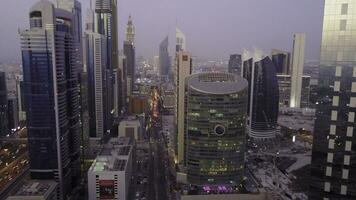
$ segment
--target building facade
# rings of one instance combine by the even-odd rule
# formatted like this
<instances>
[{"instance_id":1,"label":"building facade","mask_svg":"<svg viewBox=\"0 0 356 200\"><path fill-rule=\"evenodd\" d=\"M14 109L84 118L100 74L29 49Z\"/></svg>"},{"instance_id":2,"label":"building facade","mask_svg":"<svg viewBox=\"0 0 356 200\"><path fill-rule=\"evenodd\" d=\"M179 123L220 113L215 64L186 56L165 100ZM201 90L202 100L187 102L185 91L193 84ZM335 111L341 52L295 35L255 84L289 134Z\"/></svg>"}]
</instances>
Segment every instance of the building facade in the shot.
<instances>
[{"instance_id":1,"label":"building facade","mask_svg":"<svg viewBox=\"0 0 356 200\"><path fill-rule=\"evenodd\" d=\"M256 139L268 139L275 138L276 133L277 129L277 125L279 102L279 93L278 84L275 67L270 58L261 56L263 58L251 58L245 61L244 60L243 73L243 77L248 80L249 84L249 121L248 125L249 131L249 136Z\"/></svg>"},{"instance_id":2,"label":"building facade","mask_svg":"<svg viewBox=\"0 0 356 200\"><path fill-rule=\"evenodd\" d=\"M347 200L356 199L356 144L355 123L356 101L356 60L355 56L356 48L356 44L354 28L356 21L353 17L356 13L356 2L351 0L343 1L326 0L324 7L324 20L322 34L319 78L318 87L326 92L320 95L317 102L311 166L311 181L309 193L309 199L322 200L333 200L340 199Z\"/></svg>"},{"instance_id":3,"label":"building facade","mask_svg":"<svg viewBox=\"0 0 356 200\"><path fill-rule=\"evenodd\" d=\"M291 75L291 92L290 107L295 107L300 108L301 101L302 79L303 71L304 67L305 45L305 33L297 33L294 35L293 46L292 66Z\"/></svg>"},{"instance_id":4,"label":"building facade","mask_svg":"<svg viewBox=\"0 0 356 200\"><path fill-rule=\"evenodd\" d=\"M7 135L9 131L8 126L8 104L7 91L6 76L5 72L0 72L0 137L3 137Z\"/></svg>"},{"instance_id":5,"label":"building facade","mask_svg":"<svg viewBox=\"0 0 356 200\"><path fill-rule=\"evenodd\" d=\"M245 126L247 115L248 87L248 82L239 76L227 73L203 73L191 75L187 79L187 94L186 99L187 103L186 114L187 121L186 125L187 137L187 153L186 157L187 175L187 180L189 184L198 185L238 184L242 181L244 172L245 138L246 137Z\"/></svg>"},{"instance_id":6,"label":"building facade","mask_svg":"<svg viewBox=\"0 0 356 200\"><path fill-rule=\"evenodd\" d=\"M290 75L291 71L291 54L288 52L283 51L275 49L272 49L272 58L271 56L272 61L276 68L276 72L277 74L286 75Z\"/></svg>"},{"instance_id":7,"label":"building facade","mask_svg":"<svg viewBox=\"0 0 356 200\"><path fill-rule=\"evenodd\" d=\"M290 103L291 87L291 76L289 75L277 75L278 84L279 90L279 107L289 107ZM302 80L301 97L300 108L305 108L310 106L310 85L311 77L309 76L302 76Z\"/></svg>"},{"instance_id":8,"label":"building facade","mask_svg":"<svg viewBox=\"0 0 356 200\"><path fill-rule=\"evenodd\" d=\"M177 147L178 163L185 164L185 156L186 142L185 144L186 137L185 130L186 118L185 110L186 106L185 97L185 80L192 72L192 59L190 53L182 51L176 53L175 77L175 88L176 110L175 114L177 131Z\"/></svg>"},{"instance_id":9,"label":"building facade","mask_svg":"<svg viewBox=\"0 0 356 200\"><path fill-rule=\"evenodd\" d=\"M79 99L77 55L75 51L77 44L75 37L76 27L72 27L78 23L74 13L57 8L49 1L41 1L30 8L30 29L20 31L22 58L25 88L26 110L30 164L30 174L33 179L49 179L54 180L59 183L57 194L59 199L65 199L80 178L80 146Z\"/></svg>"},{"instance_id":10,"label":"building facade","mask_svg":"<svg viewBox=\"0 0 356 200\"><path fill-rule=\"evenodd\" d=\"M170 59L168 51L169 42L168 41L168 36L160 43L159 50L159 58L160 76L164 76L168 77L171 72Z\"/></svg>"},{"instance_id":11,"label":"building facade","mask_svg":"<svg viewBox=\"0 0 356 200\"><path fill-rule=\"evenodd\" d=\"M228 72L231 73L235 74L236 75L241 76L242 58L242 56L238 54L232 54L234 55L230 55L230 57L228 65Z\"/></svg>"}]
</instances>

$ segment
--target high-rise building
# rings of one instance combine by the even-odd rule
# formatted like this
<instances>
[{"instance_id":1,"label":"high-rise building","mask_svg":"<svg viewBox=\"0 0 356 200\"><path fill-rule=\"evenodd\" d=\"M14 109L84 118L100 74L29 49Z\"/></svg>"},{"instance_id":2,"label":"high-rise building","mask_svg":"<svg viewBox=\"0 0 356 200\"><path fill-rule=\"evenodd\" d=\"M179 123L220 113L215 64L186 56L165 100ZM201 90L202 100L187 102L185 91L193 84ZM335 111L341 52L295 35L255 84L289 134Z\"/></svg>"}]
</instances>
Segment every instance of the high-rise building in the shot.
<instances>
[{"instance_id":1,"label":"high-rise building","mask_svg":"<svg viewBox=\"0 0 356 200\"><path fill-rule=\"evenodd\" d=\"M102 138L105 133L109 127L108 120L107 122L108 111L105 106L107 97L106 83L106 71L107 55L106 41L105 37L101 34L96 33L88 31L84 33L85 64L88 71L88 96L89 124L89 133L90 137Z\"/></svg>"},{"instance_id":2,"label":"high-rise building","mask_svg":"<svg viewBox=\"0 0 356 200\"><path fill-rule=\"evenodd\" d=\"M186 79L186 85L187 89L186 98L187 106L186 110L187 150L186 158L187 174L187 180L189 184L198 185L238 184L242 181L244 173L245 147L246 134L245 127L247 115L248 87L248 82L240 76L228 73L202 73L200 74L193 74Z\"/></svg>"},{"instance_id":3,"label":"high-rise building","mask_svg":"<svg viewBox=\"0 0 356 200\"><path fill-rule=\"evenodd\" d=\"M248 80L249 84L249 120L248 125L249 131L249 136L255 139L270 139L275 138L277 129L277 125L279 102L279 95L278 84L275 67L270 58L262 56L256 54L254 57L244 61L243 68L243 77Z\"/></svg>"},{"instance_id":4,"label":"high-rise building","mask_svg":"<svg viewBox=\"0 0 356 200\"><path fill-rule=\"evenodd\" d=\"M23 123L26 119L25 104L24 91L25 87L24 89L23 75L17 75L16 78L16 93L18 101L18 111L19 119L20 123Z\"/></svg>"},{"instance_id":5,"label":"high-rise building","mask_svg":"<svg viewBox=\"0 0 356 200\"><path fill-rule=\"evenodd\" d=\"M276 68L276 73L279 74L286 75L290 75L291 71L291 54L288 52L283 51L275 49L272 49L272 61L274 64Z\"/></svg>"},{"instance_id":6,"label":"high-rise building","mask_svg":"<svg viewBox=\"0 0 356 200\"><path fill-rule=\"evenodd\" d=\"M4 136L8 134L8 121L7 123L8 118L7 116L8 112L7 109L8 111L7 89L6 80L6 76L5 72L0 72L0 137Z\"/></svg>"},{"instance_id":7,"label":"high-rise building","mask_svg":"<svg viewBox=\"0 0 356 200\"><path fill-rule=\"evenodd\" d=\"M182 31L180 29L176 28L176 52L181 51L186 51L186 37Z\"/></svg>"},{"instance_id":8,"label":"high-rise building","mask_svg":"<svg viewBox=\"0 0 356 200\"><path fill-rule=\"evenodd\" d=\"M133 44L134 46L135 42L135 27L134 27L131 15L130 15L127 23L126 32L126 41L127 41Z\"/></svg>"},{"instance_id":9,"label":"high-rise building","mask_svg":"<svg viewBox=\"0 0 356 200\"><path fill-rule=\"evenodd\" d=\"M235 74L236 75L241 76L242 59L242 56L238 54L232 54L234 55L230 55L230 57L228 65L228 72L231 73Z\"/></svg>"},{"instance_id":10,"label":"high-rise building","mask_svg":"<svg viewBox=\"0 0 356 200\"><path fill-rule=\"evenodd\" d=\"M135 58L135 47L134 40L135 32L135 28L133 24L131 16L130 16L127 24L126 33L126 39L124 42L124 54L126 57L126 69L128 84L127 89L130 96L134 87L136 67Z\"/></svg>"},{"instance_id":11,"label":"high-rise building","mask_svg":"<svg viewBox=\"0 0 356 200\"><path fill-rule=\"evenodd\" d=\"M118 51L118 35L117 24L118 26L117 17L117 0L96 0L95 5L95 32L103 35L106 42L107 53L106 64L106 75L105 79L106 83L105 91L106 89L105 108L105 117L108 126L108 130L112 128L114 109L114 99L113 95L114 91L113 84L114 84L113 71L114 68L118 68L118 60L119 56Z\"/></svg>"},{"instance_id":12,"label":"high-rise building","mask_svg":"<svg viewBox=\"0 0 356 200\"><path fill-rule=\"evenodd\" d=\"M186 122L185 117L185 106L186 108L185 101L185 80L192 72L192 59L190 53L182 51L176 53L175 76L175 90L176 88L175 94L176 98L176 125L178 134L177 134L178 154L178 163L183 164L185 163L185 153L186 145L185 138L186 140L185 127Z\"/></svg>"},{"instance_id":13,"label":"high-rise building","mask_svg":"<svg viewBox=\"0 0 356 200\"><path fill-rule=\"evenodd\" d=\"M356 1L345 1L325 0L324 14L321 47L319 79L318 86L323 93L319 93L316 109L316 116L314 132L313 143L311 166L311 181L309 195L309 199L318 200L333 200L340 199L347 200L356 199L356 136L355 132L356 92L356 64L355 60L356 50L356 44L354 28L356 21L354 17L356 13L355 5Z\"/></svg>"},{"instance_id":14,"label":"high-rise building","mask_svg":"<svg viewBox=\"0 0 356 200\"><path fill-rule=\"evenodd\" d=\"M168 41L168 36L160 43L159 50L159 62L160 72L160 76L164 76L168 77L171 72L170 59L168 49L169 42Z\"/></svg>"},{"instance_id":15,"label":"high-rise building","mask_svg":"<svg viewBox=\"0 0 356 200\"><path fill-rule=\"evenodd\" d=\"M8 100L8 115L7 113L8 119L8 129L11 130L17 130L19 126L18 106L17 100L18 101L17 97L9 97Z\"/></svg>"},{"instance_id":16,"label":"high-rise building","mask_svg":"<svg viewBox=\"0 0 356 200\"><path fill-rule=\"evenodd\" d=\"M65 199L80 178L80 115L78 79L78 55L76 51L78 43L75 40L77 27L73 26L78 24L76 14L59 8L55 8L51 2L43 0L31 7L29 15L30 19L30 29L20 31L23 69L25 88L26 109L30 166L30 173L32 178L37 179L51 179L59 182L58 193L59 199Z\"/></svg>"},{"instance_id":17,"label":"high-rise building","mask_svg":"<svg viewBox=\"0 0 356 200\"><path fill-rule=\"evenodd\" d=\"M305 33L297 33L294 35L293 50L292 62L291 77L291 94L290 107L295 107L299 108L300 106L301 97L302 79L304 65L305 47Z\"/></svg>"},{"instance_id":18,"label":"high-rise building","mask_svg":"<svg viewBox=\"0 0 356 200\"><path fill-rule=\"evenodd\" d=\"M120 86L121 91L119 93L121 96L121 106L120 106L123 112L124 112L129 108L127 108L128 103L127 86L128 86L127 81L127 67L126 56L122 55L124 54L122 52L119 57L119 67L121 74L121 80L120 78L121 84L121 88Z\"/></svg>"},{"instance_id":19,"label":"high-rise building","mask_svg":"<svg viewBox=\"0 0 356 200\"><path fill-rule=\"evenodd\" d=\"M279 91L279 106L282 107L289 107L290 103L291 87L291 75L287 75L279 74L277 76ZM302 76L302 80L301 97L300 108L305 108L310 106L309 102L310 98L310 83L311 77L309 76Z\"/></svg>"}]
</instances>

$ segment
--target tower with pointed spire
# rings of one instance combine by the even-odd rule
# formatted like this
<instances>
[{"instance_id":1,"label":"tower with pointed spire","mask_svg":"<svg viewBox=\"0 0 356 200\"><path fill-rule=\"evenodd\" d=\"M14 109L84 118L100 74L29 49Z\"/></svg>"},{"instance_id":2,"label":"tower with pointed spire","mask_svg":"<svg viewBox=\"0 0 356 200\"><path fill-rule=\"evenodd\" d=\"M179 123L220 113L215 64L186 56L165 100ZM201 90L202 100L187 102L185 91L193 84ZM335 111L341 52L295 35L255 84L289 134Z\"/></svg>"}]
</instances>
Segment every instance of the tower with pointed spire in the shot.
<instances>
[{"instance_id":1,"label":"tower with pointed spire","mask_svg":"<svg viewBox=\"0 0 356 200\"><path fill-rule=\"evenodd\" d=\"M126 31L126 41L130 42L133 46L134 45L135 33L135 27L134 27L131 15L130 14L128 21Z\"/></svg>"}]
</instances>

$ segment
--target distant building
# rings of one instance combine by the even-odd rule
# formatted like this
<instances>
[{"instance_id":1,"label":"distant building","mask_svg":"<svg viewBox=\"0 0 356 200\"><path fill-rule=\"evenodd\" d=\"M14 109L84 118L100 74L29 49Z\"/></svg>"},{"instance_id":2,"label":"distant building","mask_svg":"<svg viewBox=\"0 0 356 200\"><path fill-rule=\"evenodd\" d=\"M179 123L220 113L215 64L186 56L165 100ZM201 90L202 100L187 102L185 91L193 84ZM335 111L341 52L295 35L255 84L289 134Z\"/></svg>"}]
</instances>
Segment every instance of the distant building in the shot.
<instances>
[{"instance_id":1,"label":"distant building","mask_svg":"<svg viewBox=\"0 0 356 200\"><path fill-rule=\"evenodd\" d=\"M286 75L290 75L291 73L291 54L288 52L283 51L275 49L273 49L272 52L272 61L276 68L276 73L279 74Z\"/></svg>"},{"instance_id":2,"label":"distant building","mask_svg":"<svg viewBox=\"0 0 356 200\"><path fill-rule=\"evenodd\" d=\"M19 121L22 122L26 121L25 101L25 96L24 92L25 88L24 89L23 75L20 75L16 76L16 93L18 101L18 109Z\"/></svg>"},{"instance_id":3,"label":"distant building","mask_svg":"<svg viewBox=\"0 0 356 200\"><path fill-rule=\"evenodd\" d=\"M236 75L241 76L242 58L242 56L238 54L232 54L234 55L230 55L230 57L228 65L228 72L231 73L235 74Z\"/></svg>"},{"instance_id":4,"label":"distant building","mask_svg":"<svg viewBox=\"0 0 356 200\"><path fill-rule=\"evenodd\" d=\"M302 79L304 65L305 47L305 34L303 33L298 33L294 35L293 52L292 60L291 81L291 92L290 107L295 107L300 108L301 101Z\"/></svg>"},{"instance_id":5,"label":"distant building","mask_svg":"<svg viewBox=\"0 0 356 200\"><path fill-rule=\"evenodd\" d=\"M279 107L289 107L290 103L291 89L291 75L277 75L278 84L279 88ZM311 77L309 76L302 76L302 80L301 97L300 108L305 108L310 106L310 81Z\"/></svg>"},{"instance_id":6,"label":"distant building","mask_svg":"<svg viewBox=\"0 0 356 200\"><path fill-rule=\"evenodd\" d=\"M144 125L138 118L134 117L129 117L129 118L122 120L119 125L118 132L119 137L127 137L131 139L132 141L137 140L139 140L143 138L143 127Z\"/></svg>"},{"instance_id":7,"label":"distant building","mask_svg":"<svg viewBox=\"0 0 356 200\"><path fill-rule=\"evenodd\" d=\"M31 181L26 181L17 191L14 195L8 197L7 200L57 200L57 190L58 184L54 181L34 180L29 180Z\"/></svg>"},{"instance_id":8,"label":"distant building","mask_svg":"<svg viewBox=\"0 0 356 200\"><path fill-rule=\"evenodd\" d=\"M187 90L186 97L186 140L186 155L187 183L195 185L239 184L243 180L244 172L245 148L246 133L245 126L247 117L248 83L246 80L239 76L228 73L202 73L200 74L194 74L188 77L186 83Z\"/></svg>"},{"instance_id":9,"label":"distant building","mask_svg":"<svg viewBox=\"0 0 356 200\"><path fill-rule=\"evenodd\" d=\"M6 76L5 72L0 72L0 137L5 136L7 135L9 130L8 127L8 115L7 117L8 111L8 106L7 91L6 80Z\"/></svg>"},{"instance_id":10,"label":"distant building","mask_svg":"<svg viewBox=\"0 0 356 200\"><path fill-rule=\"evenodd\" d=\"M176 52L182 51L186 51L186 36L184 34L180 29L176 28Z\"/></svg>"},{"instance_id":11,"label":"distant building","mask_svg":"<svg viewBox=\"0 0 356 200\"><path fill-rule=\"evenodd\" d=\"M128 200L128 195L132 172L132 164L133 148L132 144L128 138L112 138L104 147L96 158L91 166L88 171L88 192L89 200L106 199L124 200Z\"/></svg>"},{"instance_id":12,"label":"distant building","mask_svg":"<svg viewBox=\"0 0 356 200\"><path fill-rule=\"evenodd\" d=\"M192 72L192 58L189 52L180 51L176 53L175 76L175 88L176 110L175 114L177 130L178 136L177 135L178 147L178 163L185 164L186 144L185 140L186 138L185 133L186 115L185 110L186 106L185 97L185 80Z\"/></svg>"},{"instance_id":13,"label":"distant building","mask_svg":"<svg viewBox=\"0 0 356 200\"><path fill-rule=\"evenodd\" d=\"M89 133L90 137L102 138L104 134L110 127L107 119L109 110L107 110L106 104L108 96L106 87L107 85L106 79L107 79L106 67L107 59L107 55L106 41L104 36L100 34L88 31L86 31L84 35L84 41L85 59L84 63L86 64L88 76L88 100L89 120L90 118L89 127Z\"/></svg>"},{"instance_id":14,"label":"distant building","mask_svg":"<svg viewBox=\"0 0 356 200\"><path fill-rule=\"evenodd\" d=\"M168 49L169 42L168 41L168 36L160 43L159 50L159 62L160 72L160 76L163 76L168 77L171 72L170 59Z\"/></svg>"},{"instance_id":15,"label":"distant building","mask_svg":"<svg viewBox=\"0 0 356 200\"><path fill-rule=\"evenodd\" d=\"M40 1L30 8L29 16L30 28L26 30L20 30L21 50L25 89L28 141L30 164L30 174L32 179L41 179L54 180L58 182L58 199L66 199L70 192L80 179L80 115L78 71L81 66L78 60L80 56L76 50L79 44L80 39L74 34L80 31L76 25L80 24L79 20L76 16L80 10L76 9L67 10L53 7L55 6L49 1ZM75 1L75 4L80 6L79 2Z\"/></svg>"},{"instance_id":16,"label":"distant building","mask_svg":"<svg viewBox=\"0 0 356 200\"><path fill-rule=\"evenodd\" d=\"M137 114L148 113L149 111L149 102L150 100L148 96L136 95L134 95L129 98L129 113L132 114Z\"/></svg>"},{"instance_id":17,"label":"distant building","mask_svg":"<svg viewBox=\"0 0 356 200\"><path fill-rule=\"evenodd\" d=\"M18 101L16 97L11 97L9 98L8 99L8 115L7 113L8 119L8 128L11 130L17 130L20 125L19 122L18 109L18 105L17 101Z\"/></svg>"},{"instance_id":18,"label":"distant building","mask_svg":"<svg viewBox=\"0 0 356 200\"><path fill-rule=\"evenodd\" d=\"M268 139L275 138L277 129L277 124L279 101L279 93L278 84L275 67L271 60L268 56L264 57L259 55L244 61L243 72L243 77L247 79L249 83L249 121L248 125L249 131L249 136L255 139Z\"/></svg>"},{"instance_id":19,"label":"distant building","mask_svg":"<svg viewBox=\"0 0 356 200\"><path fill-rule=\"evenodd\" d=\"M356 103L356 64L355 60L356 46L356 33L354 29L356 10L354 9L355 1L345 1L325 0L324 9L322 37L320 59L320 67L318 84L319 92L317 96L315 126L313 136L312 154L310 178L309 199L316 200L335 200L337 199L350 200L356 199L356 125L355 121Z\"/></svg>"}]
</instances>

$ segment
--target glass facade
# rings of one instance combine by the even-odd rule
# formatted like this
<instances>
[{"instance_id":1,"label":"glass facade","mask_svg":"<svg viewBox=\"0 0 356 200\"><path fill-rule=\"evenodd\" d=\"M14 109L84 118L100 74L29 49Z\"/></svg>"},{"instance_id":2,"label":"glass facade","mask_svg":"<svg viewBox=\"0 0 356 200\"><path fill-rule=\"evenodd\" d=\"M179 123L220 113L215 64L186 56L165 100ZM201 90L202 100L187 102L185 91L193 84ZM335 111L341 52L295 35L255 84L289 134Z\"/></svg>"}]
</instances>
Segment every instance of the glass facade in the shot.
<instances>
[{"instance_id":1,"label":"glass facade","mask_svg":"<svg viewBox=\"0 0 356 200\"><path fill-rule=\"evenodd\" d=\"M231 73L235 74L236 75L241 76L242 59L241 55L237 54L232 54L234 55L230 55L230 57L228 65L228 72Z\"/></svg>"},{"instance_id":2,"label":"glass facade","mask_svg":"<svg viewBox=\"0 0 356 200\"><path fill-rule=\"evenodd\" d=\"M279 107L279 92L275 66L274 65L269 57L266 57L261 60L256 62L252 58L244 62L243 77L247 79L249 83L249 124L250 128L249 133L250 137L258 139L263 139L274 138L276 133L278 115Z\"/></svg>"},{"instance_id":3,"label":"glass facade","mask_svg":"<svg viewBox=\"0 0 356 200\"><path fill-rule=\"evenodd\" d=\"M186 158L188 183L196 185L214 184L230 184L234 183L239 184L243 177L244 170L245 138L245 125L247 113L247 103L248 95L247 91L248 87L247 81L242 78L232 74L222 73L205 73L188 76L186 83L187 85L186 102L186 127L187 153Z\"/></svg>"},{"instance_id":4,"label":"glass facade","mask_svg":"<svg viewBox=\"0 0 356 200\"><path fill-rule=\"evenodd\" d=\"M7 97L7 91L6 80L6 76L5 72L0 72L0 137L5 136L9 133L8 126L7 118L8 119L7 115L8 111L7 102L8 102Z\"/></svg>"},{"instance_id":5,"label":"glass facade","mask_svg":"<svg viewBox=\"0 0 356 200\"><path fill-rule=\"evenodd\" d=\"M356 141L355 130L356 94L356 11L356 2L352 0L337 1L333 0L325 0L324 16L322 36L321 55L319 79L319 86L320 92L318 97L313 144L311 171L311 182L309 194L309 199L327 199L331 200L338 199L342 199L346 200L356 199Z\"/></svg>"}]
</instances>

